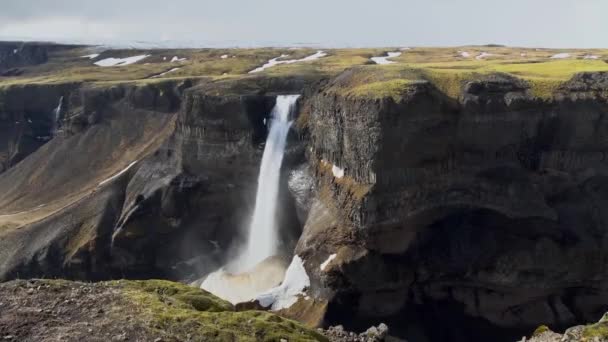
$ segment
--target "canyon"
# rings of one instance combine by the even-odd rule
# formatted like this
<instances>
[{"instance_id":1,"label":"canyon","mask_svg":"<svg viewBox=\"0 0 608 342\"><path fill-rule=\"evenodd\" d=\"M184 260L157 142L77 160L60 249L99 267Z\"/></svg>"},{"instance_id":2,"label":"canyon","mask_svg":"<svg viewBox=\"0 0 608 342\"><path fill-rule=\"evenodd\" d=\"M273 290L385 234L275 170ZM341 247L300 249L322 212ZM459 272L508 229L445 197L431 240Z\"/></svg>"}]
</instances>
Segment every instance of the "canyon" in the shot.
<instances>
[{"instance_id":1,"label":"canyon","mask_svg":"<svg viewBox=\"0 0 608 342\"><path fill-rule=\"evenodd\" d=\"M608 215L603 209L608 203L608 51L568 51L569 59L550 58L564 51L495 47L322 50L302 49L100 50L96 47L28 43L0 43L0 280L13 287L15 279L54 278L93 282L120 279L166 279L200 287L206 277L234 260L252 240L250 225L260 199L260 171L275 106L293 94L292 122L285 128L285 144L276 173L276 209L269 208L277 233L268 252L250 259L249 270L261 261L282 271L265 274L275 288L225 311L239 310L239 305L275 313L314 328L340 325L357 333L385 322L392 337L412 341L515 341L544 325L561 332L572 326L599 321L608 310ZM97 67L96 60L148 56L127 66ZM583 58L590 53L603 57L592 60ZM375 64L385 55L392 62ZM249 247L257 253L263 242Z\"/></svg>"}]
</instances>

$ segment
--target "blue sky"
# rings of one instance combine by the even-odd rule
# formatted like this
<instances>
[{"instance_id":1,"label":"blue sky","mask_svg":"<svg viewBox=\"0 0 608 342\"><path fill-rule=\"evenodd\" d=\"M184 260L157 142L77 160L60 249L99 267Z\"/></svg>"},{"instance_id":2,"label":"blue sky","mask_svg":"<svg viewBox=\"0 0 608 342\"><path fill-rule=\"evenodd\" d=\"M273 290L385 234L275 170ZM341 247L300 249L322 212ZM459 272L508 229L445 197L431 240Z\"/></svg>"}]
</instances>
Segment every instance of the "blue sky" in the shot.
<instances>
[{"instance_id":1,"label":"blue sky","mask_svg":"<svg viewBox=\"0 0 608 342\"><path fill-rule=\"evenodd\" d=\"M223 46L282 45L304 44L330 46L445 46L494 43L514 46L569 47L583 48L598 47L608 48L608 0L511 0L507 1L477 0L370 0L366 1L350 0L215 0L177 0L173 1L139 0L57 0L51 1L29 0L3 0L0 13L0 39L35 39L103 43L139 41L155 42L172 41L190 44Z\"/></svg>"}]
</instances>

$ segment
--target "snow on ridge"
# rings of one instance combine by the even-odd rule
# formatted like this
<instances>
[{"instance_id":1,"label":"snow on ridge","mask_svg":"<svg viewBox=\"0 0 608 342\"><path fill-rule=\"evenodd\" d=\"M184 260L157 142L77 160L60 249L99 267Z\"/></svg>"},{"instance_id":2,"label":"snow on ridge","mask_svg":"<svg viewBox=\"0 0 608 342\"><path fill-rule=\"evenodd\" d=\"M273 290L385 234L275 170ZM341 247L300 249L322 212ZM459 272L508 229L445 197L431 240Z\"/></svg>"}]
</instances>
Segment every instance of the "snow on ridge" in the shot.
<instances>
[{"instance_id":1,"label":"snow on ridge","mask_svg":"<svg viewBox=\"0 0 608 342\"><path fill-rule=\"evenodd\" d=\"M486 58L490 56L493 56L493 54L485 52L483 52L477 56L476 57L477 60L481 60Z\"/></svg>"},{"instance_id":2,"label":"snow on ridge","mask_svg":"<svg viewBox=\"0 0 608 342\"><path fill-rule=\"evenodd\" d=\"M116 174L106 179L98 184L98 186L101 186L117 178L126 172L139 161L137 160L130 164L125 168Z\"/></svg>"},{"instance_id":3,"label":"snow on ridge","mask_svg":"<svg viewBox=\"0 0 608 342\"><path fill-rule=\"evenodd\" d=\"M326 270L325 269L329 264L329 263L337 257L337 254L333 254L329 256L327 260L320 265L321 272L322 271Z\"/></svg>"},{"instance_id":4,"label":"snow on ridge","mask_svg":"<svg viewBox=\"0 0 608 342\"><path fill-rule=\"evenodd\" d=\"M96 62L93 64L103 67L124 66L136 63L152 55L137 55L139 56L135 56L123 58L107 58Z\"/></svg>"},{"instance_id":5,"label":"snow on ridge","mask_svg":"<svg viewBox=\"0 0 608 342\"><path fill-rule=\"evenodd\" d=\"M311 61L327 56L327 53L319 49L315 54L305 57L301 59L289 60L279 60L279 59L288 57L289 55L282 54L281 56L272 59L263 65L249 72L250 74L260 72L277 65L284 64L291 64L299 62Z\"/></svg>"},{"instance_id":6,"label":"snow on ridge","mask_svg":"<svg viewBox=\"0 0 608 342\"><path fill-rule=\"evenodd\" d=\"M179 58L178 56L174 56L171 60L171 63L176 62L182 62L187 60L187 58L183 57L185 58Z\"/></svg>"},{"instance_id":7,"label":"snow on ridge","mask_svg":"<svg viewBox=\"0 0 608 342\"><path fill-rule=\"evenodd\" d=\"M161 73L157 75L152 76L151 78L158 78L163 76L167 74L181 69L182 68L177 67L175 68L173 68L167 71Z\"/></svg>"},{"instance_id":8,"label":"snow on ridge","mask_svg":"<svg viewBox=\"0 0 608 342\"><path fill-rule=\"evenodd\" d=\"M256 298L263 307L269 307L275 311L288 308L297 302L299 295L304 295L304 290L310 286L310 279L307 274L302 260L298 255L295 255L285 274L284 280L279 286L257 296Z\"/></svg>"},{"instance_id":9,"label":"snow on ridge","mask_svg":"<svg viewBox=\"0 0 608 342\"><path fill-rule=\"evenodd\" d=\"M96 53L92 54L82 56L79 57L83 58L94 59L98 57L99 57L100 54Z\"/></svg>"},{"instance_id":10,"label":"snow on ridge","mask_svg":"<svg viewBox=\"0 0 608 342\"><path fill-rule=\"evenodd\" d=\"M559 53L557 54L556 54L549 58L554 59L564 59L572 57L570 53Z\"/></svg>"},{"instance_id":11,"label":"snow on ridge","mask_svg":"<svg viewBox=\"0 0 608 342\"><path fill-rule=\"evenodd\" d=\"M388 52L386 56L374 57L370 59L376 63L376 64L383 65L396 63L396 62L388 60L389 58L393 58L398 57L403 53L402 52L395 52Z\"/></svg>"}]
</instances>

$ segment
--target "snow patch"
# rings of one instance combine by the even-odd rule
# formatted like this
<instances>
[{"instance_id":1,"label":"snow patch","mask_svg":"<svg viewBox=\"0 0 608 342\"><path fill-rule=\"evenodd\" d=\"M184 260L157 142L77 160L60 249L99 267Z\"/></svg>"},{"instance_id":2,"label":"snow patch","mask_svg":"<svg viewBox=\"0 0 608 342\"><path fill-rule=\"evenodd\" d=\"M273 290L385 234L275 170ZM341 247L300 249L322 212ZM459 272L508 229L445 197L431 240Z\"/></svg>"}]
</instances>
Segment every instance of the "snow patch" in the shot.
<instances>
[{"instance_id":1,"label":"snow patch","mask_svg":"<svg viewBox=\"0 0 608 342\"><path fill-rule=\"evenodd\" d=\"M163 76L167 74L181 69L182 68L173 68L167 71L151 77L152 78L158 78Z\"/></svg>"},{"instance_id":2,"label":"snow patch","mask_svg":"<svg viewBox=\"0 0 608 342\"><path fill-rule=\"evenodd\" d=\"M281 285L257 296L256 298L262 307L269 307L274 311L288 308L297 302L299 295L304 295L304 290L310 286L310 280L306 272L302 259L297 255L295 255L285 274L285 277Z\"/></svg>"},{"instance_id":3,"label":"snow patch","mask_svg":"<svg viewBox=\"0 0 608 342\"><path fill-rule=\"evenodd\" d=\"M404 51L411 50L411 48L409 47L404 47L399 49L401 50L399 51Z\"/></svg>"},{"instance_id":4,"label":"snow patch","mask_svg":"<svg viewBox=\"0 0 608 342\"><path fill-rule=\"evenodd\" d=\"M137 55L139 56L135 56L124 58L107 58L96 62L93 64L103 67L124 66L136 63L150 56L151 55Z\"/></svg>"},{"instance_id":5,"label":"snow patch","mask_svg":"<svg viewBox=\"0 0 608 342\"><path fill-rule=\"evenodd\" d=\"M270 60L265 64L249 72L250 74L260 72L277 65L284 64L291 64L300 62L311 61L327 56L326 52L319 50L315 54L305 57L301 59L291 60L278 60L289 56L282 54L281 56L274 58Z\"/></svg>"},{"instance_id":6,"label":"snow patch","mask_svg":"<svg viewBox=\"0 0 608 342\"><path fill-rule=\"evenodd\" d=\"M100 54L88 54L90 55L79 56L82 58L94 59L98 57L99 57Z\"/></svg>"},{"instance_id":7,"label":"snow patch","mask_svg":"<svg viewBox=\"0 0 608 342\"><path fill-rule=\"evenodd\" d=\"M566 59L571 57L571 54L569 53L560 53L556 54L549 58L554 59Z\"/></svg>"},{"instance_id":8,"label":"snow patch","mask_svg":"<svg viewBox=\"0 0 608 342\"><path fill-rule=\"evenodd\" d=\"M171 60L172 64L174 62L182 62L187 60L187 58L183 57L185 58L179 58L178 56L174 56Z\"/></svg>"},{"instance_id":9,"label":"snow patch","mask_svg":"<svg viewBox=\"0 0 608 342\"><path fill-rule=\"evenodd\" d=\"M329 256L327 260L320 265L321 272L322 271L326 270L325 269L329 264L329 263L337 257L337 254L333 254Z\"/></svg>"},{"instance_id":10,"label":"snow patch","mask_svg":"<svg viewBox=\"0 0 608 342\"><path fill-rule=\"evenodd\" d=\"M472 55L469 52L465 51L458 51L459 55L464 58L468 58Z\"/></svg>"},{"instance_id":11,"label":"snow patch","mask_svg":"<svg viewBox=\"0 0 608 342\"><path fill-rule=\"evenodd\" d=\"M588 55L584 56L584 59L591 60L595 60L599 59L599 56L595 55Z\"/></svg>"},{"instance_id":12,"label":"snow patch","mask_svg":"<svg viewBox=\"0 0 608 342\"><path fill-rule=\"evenodd\" d=\"M227 59L229 56L226 54L223 55L219 58L223 59Z\"/></svg>"},{"instance_id":13,"label":"snow patch","mask_svg":"<svg viewBox=\"0 0 608 342\"><path fill-rule=\"evenodd\" d=\"M101 186L119 177L126 172L139 161L136 160L127 166L127 167L116 174L99 183L98 186Z\"/></svg>"},{"instance_id":14,"label":"snow patch","mask_svg":"<svg viewBox=\"0 0 608 342\"><path fill-rule=\"evenodd\" d=\"M483 52L477 56L476 57L477 60L481 60L491 56L493 56L493 54L485 52Z\"/></svg>"},{"instance_id":15,"label":"snow patch","mask_svg":"<svg viewBox=\"0 0 608 342\"><path fill-rule=\"evenodd\" d=\"M344 177L344 169L341 168L335 165L333 165L332 168L332 172L334 176L335 177L340 179Z\"/></svg>"},{"instance_id":16,"label":"snow patch","mask_svg":"<svg viewBox=\"0 0 608 342\"><path fill-rule=\"evenodd\" d=\"M401 52L389 52L388 51L387 56L376 57L372 57L371 60L375 62L377 64L383 65L396 63L396 62L388 60L389 58L393 58L398 57L403 53Z\"/></svg>"}]
</instances>

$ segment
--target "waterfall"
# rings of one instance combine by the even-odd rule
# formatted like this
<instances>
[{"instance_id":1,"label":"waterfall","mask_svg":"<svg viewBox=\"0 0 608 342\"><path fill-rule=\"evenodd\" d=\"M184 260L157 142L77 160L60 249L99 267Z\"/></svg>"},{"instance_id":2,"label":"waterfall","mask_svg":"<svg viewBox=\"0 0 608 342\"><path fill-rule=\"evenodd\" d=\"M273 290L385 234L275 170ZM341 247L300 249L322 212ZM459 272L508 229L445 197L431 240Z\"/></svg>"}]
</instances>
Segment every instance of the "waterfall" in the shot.
<instances>
[{"instance_id":1,"label":"waterfall","mask_svg":"<svg viewBox=\"0 0 608 342\"><path fill-rule=\"evenodd\" d=\"M292 123L291 114L300 95L283 95L277 97L275 106L271 113L270 128L264 151L258 179L258 185L254 212L249 231L246 249L238 260L237 267L242 270L248 270L267 258L277 254L278 250L278 234L276 222L276 212L279 189L280 172L288 133Z\"/></svg>"},{"instance_id":2,"label":"waterfall","mask_svg":"<svg viewBox=\"0 0 608 342\"><path fill-rule=\"evenodd\" d=\"M270 127L259 172L255 208L250 227L246 246L236 258L223 267L207 276L200 287L234 304L251 300L258 294L266 291L279 285L284 276L286 267L276 255L278 254L278 232L276 220L276 213L279 190L280 172L288 133L292 123L291 114L300 95L277 96L276 104L271 113L268 123Z\"/></svg>"},{"instance_id":3,"label":"waterfall","mask_svg":"<svg viewBox=\"0 0 608 342\"><path fill-rule=\"evenodd\" d=\"M54 113L52 125L52 131L51 129L52 136L55 136L58 132L59 122L62 109L62 105L64 97L62 95L59 100L58 106L53 110L53 115Z\"/></svg>"}]
</instances>

